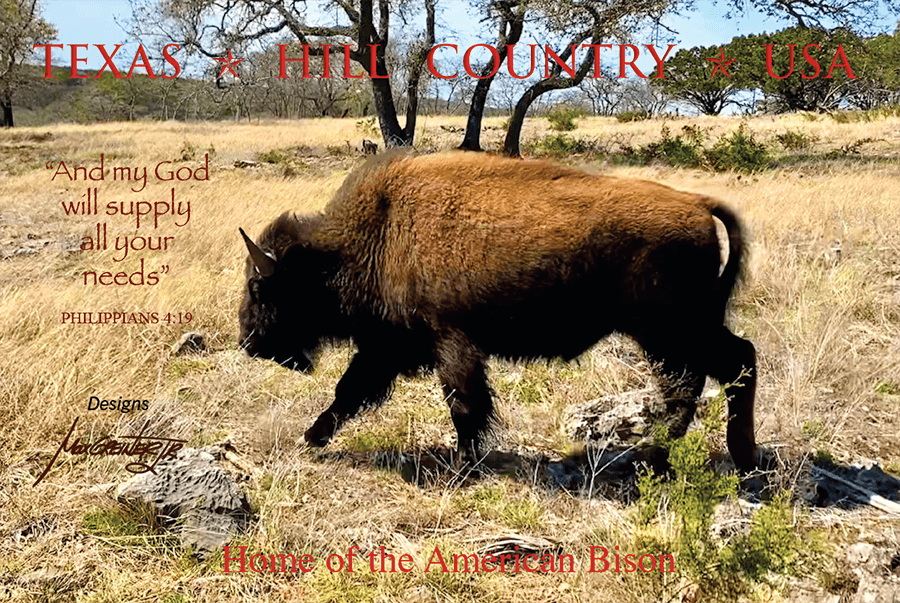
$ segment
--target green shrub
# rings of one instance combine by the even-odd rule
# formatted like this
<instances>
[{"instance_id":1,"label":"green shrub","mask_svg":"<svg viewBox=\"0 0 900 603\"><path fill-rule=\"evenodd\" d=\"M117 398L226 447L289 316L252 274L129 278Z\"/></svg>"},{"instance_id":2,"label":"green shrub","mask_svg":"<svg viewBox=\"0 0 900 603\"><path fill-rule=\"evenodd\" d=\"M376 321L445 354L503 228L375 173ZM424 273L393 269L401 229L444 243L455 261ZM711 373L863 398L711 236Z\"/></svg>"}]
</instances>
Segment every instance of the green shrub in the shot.
<instances>
[{"instance_id":1,"label":"green shrub","mask_svg":"<svg viewBox=\"0 0 900 603\"><path fill-rule=\"evenodd\" d=\"M622 123L642 121L650 118L650 114L646 111L642 110L636 111L623 111L616 115L617 120Z\"/></svg>"},{"instance_id":2,"label":"green shrub","mask_svg":"<svg viewBox=\"0 0 900 603\"><path fill-rule=\"evenodd\" d=\"M271 150L262 152L258 154L258 160L265 163L276 164L285 163L289 161L291 157L290 153L284 149L273 149Z\"/></svg>"},{"instance_id":3,"label":"green shrub","mask_svg":"<svg viewBox=\"0 0 900 603\"><path fill-rule=\"evenodd\" d=\"M562 107L557 107L550 111L547 116L551 129L557 131L571 131L576 129L576 125L574 119L581 116L581 112L574 109Z\"/></svg>"},{"instance_id":4,"label":"green shrub","mask_svg":"<svg viewBox=\"0 0 900 603\"><path fill-rule=\"evenodd\" d=\"M376 121L376 117L372 116L372 117L357 120L356 124L356 129L364 135L371 137L377 137L380 133L379 127Z\"/></svg>"},{"instance_id":5,"label":"green shrub","mask_svg":"<svg viewBox=\"0 0 900 603\"><path fill-rule=\"evenodd\" d=\"M574 154L581 154L593 152L593 145L584 140L568 136L564 134L558 134L545 137L530 145L530 149L540 155L562 157Z\"/></svg>"},{"instance_id":6,"label":"green shrub","mask_svg":"<svg viewBox=\"0 0 900 603\"><path fill-rule=\"evenodd\" d=\"M807 134L800 130L787 130L783 133L775 136L776 140L787 150L792 151L801 151L807 149L819 139L814 134Z\"/></svg>"},{"instance_id":7,"label":"green shrub","mask_svg":"<svg viewBox=\"0 0 900 603\"><path fill-rule=\"evenodd\" d=\"M813 562L822 552L815 535L803 532L795 520L789 492L783 492L759 509L752 518L749 530L723 541L715 538L711 529L716 507L727 498L736 496L739 479L734 475L722 475L709 465L709 450L706 442L708 434L717 433L725 405L723 392L708 407L702 428L691 432L673 442L663 433L657 440L668 449L671 474L665 478L647 472L638 477L639 505L642 520L646 525L657 516L659 509L668 509L667 514L674 514L677 530L675 541L667 544L676 559L676 572L700 586L711 599L735 600L738 595L750 592L752 584L769 580L773 574L777 576L797 575L814 570L817 566Z\"/></svg>"},{"instance_id":8,"label":"green shrub","mask_svg":"<svg viewBox=\"0 0 900 603\"><path fill-rule=\"evenodd\" d=\"M835 159L852 155L859 155L863 145L881 140L869 137L858 139L851 143L842 146L838 149L833 150L824 155L826 159Z\"/></svg>"},{"instance_id":9,"label":"green shrub","mask_svg":"<svg viewBox=\"0 0 900 603\"><path fill-rule=\"evenodd\" d=\"M900 385L895 384L890 382L880 382L876 388L876 393L884 395L900 395Z\"/></svg>"},{"instance_id":10,"label":"green shrub","mask_svg":"<svg viewBox=\"0 0 900 603\"><path fill-rule=\"evenodd\" d=\"M684 126L682 135L672 136L668 126L663 125L661 131L661 140L647 145L641 149L641 153L649 159L657 159L662 160L674 166L699 167L703 164L702 130L693 126Z\"/></svg>"},{"instance_id":11,"label":"green shrub","mask_svg":"<svg viewBox=\"0 0 900 603\"><path fill-rule=\"evenodd\" d=\"M705 152L704 157L708 165L716 171L738 171L749 173L762 170L770 164L770 156L767 147L762 143L756 140L747 123L741 123L737 130L729 136L722 136L713 147Z\"/></svg>"}]
</instances>

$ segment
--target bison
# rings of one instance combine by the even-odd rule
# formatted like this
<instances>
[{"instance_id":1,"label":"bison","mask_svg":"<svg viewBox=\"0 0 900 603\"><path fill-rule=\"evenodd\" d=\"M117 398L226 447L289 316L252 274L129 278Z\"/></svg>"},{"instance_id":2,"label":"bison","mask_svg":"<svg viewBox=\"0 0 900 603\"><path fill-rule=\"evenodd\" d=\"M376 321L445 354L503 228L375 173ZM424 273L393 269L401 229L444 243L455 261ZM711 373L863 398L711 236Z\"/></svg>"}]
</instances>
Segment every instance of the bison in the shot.
<instances>
[{"instance_id":1,"label":"bison","mask_svg":"<svg viewBox=\"0 0 900 603\"><path fill-rule=\"evenodd\" d=\"M734 462L742 471L754 468L755 448L753 409L756 377L755 347L724 327L726 305L740 270L744 247L740 224L733 213L714 199L673 189L657 183L592 175L546 162L516 160L480 154L459 152L422 156L392 153L372 158L348 177L321 215L281 215L266 227L255 244L241 229L247 248L246 288L240 312L240 343L247 353L303 371L311 369L317 349L326 341L351 340L358 349L336 387L334 401L304 434L309 445L322 446L363 407L379 405L389 398L395 378L425 368L435 370L443 388L457 434L460 456L471 461L480 455L495 412L484 363L490 354L509 359L576 358L613 330L636 339L651 361L668 411L670 434L680 437L691 422L706 376L739 386L730 390L727 443ZM716 219L725 227L727 243L720 248Z\"/></svg>"}]
</instances>

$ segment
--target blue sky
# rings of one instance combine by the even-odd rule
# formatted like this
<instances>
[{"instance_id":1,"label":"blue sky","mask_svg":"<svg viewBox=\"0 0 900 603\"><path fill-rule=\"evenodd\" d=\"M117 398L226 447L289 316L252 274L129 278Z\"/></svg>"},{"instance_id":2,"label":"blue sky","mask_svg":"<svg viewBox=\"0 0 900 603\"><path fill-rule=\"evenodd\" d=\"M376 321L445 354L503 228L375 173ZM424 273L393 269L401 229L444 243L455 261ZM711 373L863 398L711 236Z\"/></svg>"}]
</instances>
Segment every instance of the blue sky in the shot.
<instances>
[{"instance_id":1,"label":"blue sky","mask_svg":"<svg viewBox=\"0 0 900 603\"><path fill-rule=\"evenodd\" d=\"M56 43L71 44L105 44L110 52L116 43L133 42L116 21L124 23L130 15L130 6L125 0L46 0L44 18L55 25L60 33ZM727 42L735 36L780 29L787 24L749 12L737 18L725 19L727 0L718 5L706 0L699 0L695 11L677 16L668 17L664 23L679 32L677 49L699 45L710 46ZM467 45L483 42L492 43L493 32L483 32L473 24L474 20L463 8L467 5L460 0L444 0L440 20L458 32L455 40L447 40L447 31L439 27L438 42L450 41L460 44L460 54ZM92 47L81 55L88 57L87 68L98 69L104 62L99 53ZM134 43L122 49L116 57L116 63L129 65L134 55ZM69 65L69 47L63 51L54 50L53 58L65 65ZM885 23L885 31L891 31L898 20L894 19ZM634 39L638 43L651 42L649 33L646 39Z\"/></svg>"}]
</instances>

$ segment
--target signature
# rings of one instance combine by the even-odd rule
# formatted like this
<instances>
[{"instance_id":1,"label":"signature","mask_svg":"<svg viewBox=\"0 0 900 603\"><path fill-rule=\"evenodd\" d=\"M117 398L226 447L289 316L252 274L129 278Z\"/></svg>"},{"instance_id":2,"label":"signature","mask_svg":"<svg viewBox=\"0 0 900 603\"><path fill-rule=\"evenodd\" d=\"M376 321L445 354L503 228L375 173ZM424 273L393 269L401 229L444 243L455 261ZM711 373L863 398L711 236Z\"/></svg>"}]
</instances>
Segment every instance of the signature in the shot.
<instances>
[{"instance_id":1,"label":"signature","mask_svg":"<svg viewBox=\"0 0 900 603\"><path fill-rule=\"evenodd\" d=\"M125 466L125 470L136 474L150 472L156 475L155 467L160 462L167 459L174 459L177 453L188 440L143 436L149 424L149 420L136 436L120 436L118 440L106 435L93 443L83 442L77 436L70 444L69 439L74 431L78 421L76 417L69 431L45 469L34 483L33 487L42 481L54 464L62 450L74 455L107 456L124 455L138 457ZM143 460L146 455L151 457L152 463L148 464Z\"/></svg>"}]
</instances>

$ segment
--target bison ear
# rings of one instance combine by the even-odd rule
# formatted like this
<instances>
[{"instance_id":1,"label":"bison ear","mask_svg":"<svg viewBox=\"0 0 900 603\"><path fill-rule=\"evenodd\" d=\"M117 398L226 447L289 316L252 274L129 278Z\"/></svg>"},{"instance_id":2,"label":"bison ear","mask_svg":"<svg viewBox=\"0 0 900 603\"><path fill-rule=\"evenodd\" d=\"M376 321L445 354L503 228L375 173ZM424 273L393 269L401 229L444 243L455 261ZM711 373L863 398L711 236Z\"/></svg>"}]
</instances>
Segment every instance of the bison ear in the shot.
<instances>
[{"instance_id":1,"label":"bison ear","mask_svg":"<svg viewBox=\"0 0 900 603\"><path fill-rule=\"evenodd\" d=\"M251 258L259 274L264 277L269 277L274 273L276 265L276 261L274 257L266 253L256 245L254 241L248 237L242 228L238 228L248 249Z\"/></svg>"}]
</instances>

